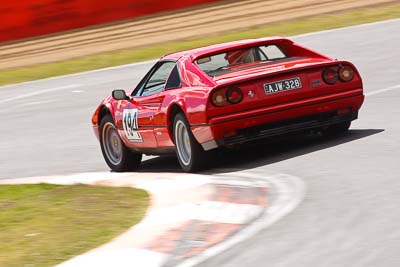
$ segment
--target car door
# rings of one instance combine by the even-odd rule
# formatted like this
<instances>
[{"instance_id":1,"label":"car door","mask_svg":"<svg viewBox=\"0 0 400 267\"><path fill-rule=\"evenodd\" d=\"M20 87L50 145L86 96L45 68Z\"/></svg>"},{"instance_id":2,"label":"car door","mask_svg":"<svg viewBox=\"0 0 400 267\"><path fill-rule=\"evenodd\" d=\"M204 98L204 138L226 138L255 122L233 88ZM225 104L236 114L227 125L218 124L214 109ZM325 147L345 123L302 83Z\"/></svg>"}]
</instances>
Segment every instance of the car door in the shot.
<instances>
[{"instance_id":1,"label":"car door","mask_svg":"<svg viewBox=\"0 0 400 267\"><path fill-rule=\"evenodd\" d=\"M160 61L154 66L141 82L135 90L130 101L124 101L126 105L121 105L121 119L123 132L122 135L129 147L134 148L157 148L158 146L154 131L155 127L161 127L154 122L155 115L159 112L165 95L163 92L166 84L171 72L176 65L176 61Z\"/></svg>"}]
</instances>

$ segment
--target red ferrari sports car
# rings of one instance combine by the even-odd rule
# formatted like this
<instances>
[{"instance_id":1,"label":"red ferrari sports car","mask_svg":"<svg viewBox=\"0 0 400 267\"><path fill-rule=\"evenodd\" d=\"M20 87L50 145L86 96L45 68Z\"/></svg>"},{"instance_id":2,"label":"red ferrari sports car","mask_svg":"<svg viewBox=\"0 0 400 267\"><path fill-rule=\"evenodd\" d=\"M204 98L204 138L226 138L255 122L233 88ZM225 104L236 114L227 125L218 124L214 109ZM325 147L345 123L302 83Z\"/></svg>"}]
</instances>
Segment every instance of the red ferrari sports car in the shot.
<instances>
[{"instance_id":1,"label":"red ferrari sports car","mask_svg":"<svg viewBox=\"0 0 400 267\"><path fill-rule=\"evenodd\" d=\"M94 132L99 140L104 158L109 167L115 171L133 170L139 166L143 154L158 155L168 153L175 153L183 170L190 172L198 170L208 161L207 154L218 147L230 146L285 133L308 130L316 130L332 133L343 132L349 129L352 120L357 119L358 112L364 100L362 81L360 75L351 62L335 60L284 38L262 38L224 43L166 55L161 58L148 72L133 91L116 90L99 105L92 118Z\"/></svg>"}]
</instances>

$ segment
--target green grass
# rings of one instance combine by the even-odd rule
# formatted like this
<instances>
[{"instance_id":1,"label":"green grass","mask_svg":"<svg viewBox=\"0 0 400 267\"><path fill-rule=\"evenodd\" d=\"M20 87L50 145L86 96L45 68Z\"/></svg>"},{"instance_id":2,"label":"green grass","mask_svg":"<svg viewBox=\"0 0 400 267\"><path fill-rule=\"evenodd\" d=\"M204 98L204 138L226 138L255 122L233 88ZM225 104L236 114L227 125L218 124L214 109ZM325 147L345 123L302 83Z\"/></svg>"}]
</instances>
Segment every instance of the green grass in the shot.
<instances>
[{"instance_id":1,"label":"green grass","mask_svg":"<svg viewBox=\"0 0 400 267\"><path fill-rule=\"evenodd\" d=\"M39 184L35 185L0 185L0 266L51 266L96 247L110 240L141 220L149 203L149 196L145 191L131 188L111 187L103 187L80 185L65 186L61 185Z\"/></svg>"},{"instance_id":2,"label":"green grass","mask_svg":"<svg viewBox=\"0 0 400 267\"><path fill-rule=\"evenodd\" d=\"M234 40L270 36L290 36L304 33L348 26L400 17L400 4L394 4L376 7L363 8L358 10L319 16L310 18L283 22L267 25L253 29L222 34L217 36L208 36L196 39L184 40L150 46L145 48L140 48L116 51L55 63L10 70L5 70L0 73L0 85L15 83L79 72L113 66L153 59L157 58L164 54L185 49Z\"/></svg>"}]
</instances>

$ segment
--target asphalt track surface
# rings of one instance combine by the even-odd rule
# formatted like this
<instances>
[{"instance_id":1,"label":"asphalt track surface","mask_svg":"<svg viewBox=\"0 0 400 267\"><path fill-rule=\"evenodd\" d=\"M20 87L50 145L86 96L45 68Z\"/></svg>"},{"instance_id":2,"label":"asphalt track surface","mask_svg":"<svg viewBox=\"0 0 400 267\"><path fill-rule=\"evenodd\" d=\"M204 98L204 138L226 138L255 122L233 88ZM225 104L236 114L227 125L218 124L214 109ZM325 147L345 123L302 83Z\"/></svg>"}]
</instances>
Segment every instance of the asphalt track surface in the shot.
<instances>
[{"instance_id":1,"label":"asphalt track surface","mask_svg":"<svg viewBox=\"0 0 400 267\"><path fill-rule=\"evenodd\" d=\"M270 171L289 174L302 178L307 188L307 193L303 202L288 216L244 242L201 264L205 266L400 266L400 229L398 225L400 218L400 126L399 122L400 82L400 19L384 22L305 35L294 38L297 42L338 59L348 59L358 67L364 80L366 99L359 116L347 135L328 139L317 136L297 136L249 147L224 155L224 159L206 173L220 173L238 171L257 174ZM102 159L100 148L91 130L90 117L100 100L116 88L133 88L152 63L148 62L140 64L4 87L0 88L0 112L1 120L0 143L0 179L109 170ZM146 157L140 172L168 171L179 172L178 162L172 157Z\"/></svg>"}]
</instances>

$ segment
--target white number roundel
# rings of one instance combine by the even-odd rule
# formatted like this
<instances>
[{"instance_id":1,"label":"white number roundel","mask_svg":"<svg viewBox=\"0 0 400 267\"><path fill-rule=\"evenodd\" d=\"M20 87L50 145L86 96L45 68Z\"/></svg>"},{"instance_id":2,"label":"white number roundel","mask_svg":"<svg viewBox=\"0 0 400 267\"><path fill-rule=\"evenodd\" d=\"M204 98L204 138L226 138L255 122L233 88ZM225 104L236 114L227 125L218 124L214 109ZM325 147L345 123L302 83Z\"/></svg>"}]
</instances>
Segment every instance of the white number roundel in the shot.
<instances>
[{"instance_id":1,"label":"white number roundel","mask_svg":"<svg viewBox=\"0 0 400 267\"><path fill-rule=\"evenodd\" d=\"M138 130L138 110L136 109L124 109L123 112L123 119L122 117L123 122L123 126L124 132L128 140L132 141L133 142L142 142L142 138Z\"/></svg>"}]
</instances>

